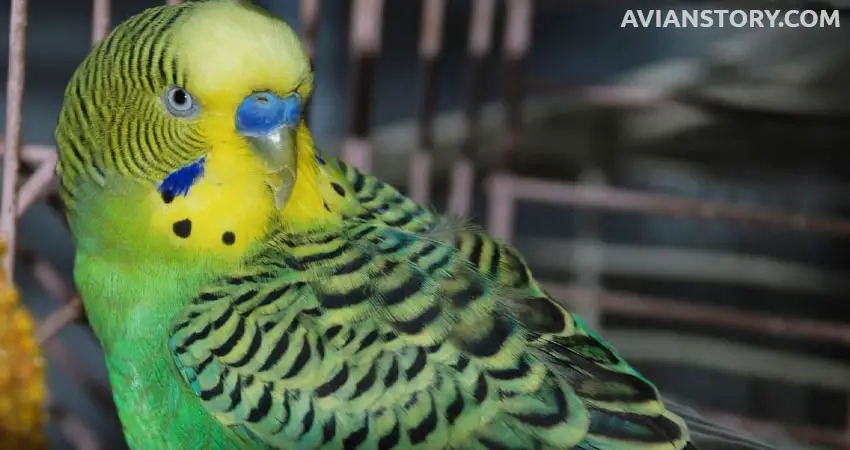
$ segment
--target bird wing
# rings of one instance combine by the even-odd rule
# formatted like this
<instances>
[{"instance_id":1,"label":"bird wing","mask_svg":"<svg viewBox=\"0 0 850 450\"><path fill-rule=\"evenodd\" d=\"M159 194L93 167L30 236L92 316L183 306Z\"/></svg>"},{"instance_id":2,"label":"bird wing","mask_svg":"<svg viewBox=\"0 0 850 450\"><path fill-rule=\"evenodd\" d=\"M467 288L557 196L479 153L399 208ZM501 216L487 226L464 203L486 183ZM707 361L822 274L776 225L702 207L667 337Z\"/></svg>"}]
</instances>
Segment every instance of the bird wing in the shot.
<instances>
[{"instance_id":1,"label":"bird wing","mask_svg":"<svg viewBox=\"0 0 850 450\"><path fill-rule=\"evenodd\" d=\"M770 449L737 433L714 426L684 408L668 408L653 384L630 366L615 350L539 287L519 252L477 229L431 213L374 178L342 164L343 171L361 206L345 221L301 232L281 229L241 270L202 289L173 325L169 345L177 368L203 405L226 426L232 426L249 439L277 448L298 443L299 448L354 448L363 443L373 444L363 448L658 449Z\"/></svg>"}]
</instances>

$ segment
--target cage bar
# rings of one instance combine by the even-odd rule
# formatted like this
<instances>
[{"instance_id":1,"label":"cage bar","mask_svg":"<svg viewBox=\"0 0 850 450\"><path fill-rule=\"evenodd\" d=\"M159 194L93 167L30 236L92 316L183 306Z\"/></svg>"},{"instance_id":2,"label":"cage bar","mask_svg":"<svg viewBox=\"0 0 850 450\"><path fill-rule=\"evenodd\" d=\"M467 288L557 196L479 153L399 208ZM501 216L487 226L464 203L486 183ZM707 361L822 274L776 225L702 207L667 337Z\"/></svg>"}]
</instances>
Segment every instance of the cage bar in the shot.
<instances>
[{"instance_id":1,"label":"cage bar","mask_svg":"<svg viewBox=\"0 0 850 450\"><path fill-rule=\"evenodd\" d=\"M381 43L384 0L352 0L350 45L351 65L353 80L350 87L352 89L349 122L349 134L343 143L342 156L349 163L367 172L371 170L372 150L370 139L373 90L376 66L381 49Z\"/></svg>"},{"instance_id":2,"label":"cage bar","mask_svg":"<svg viewBox=\"0 0 850 450\"><path fill-rule=\"evenodd\" d=\"M496 237L505 238L512 234L511 223L513 219L513 196L510 192L512 185L502 173L513 152L517 150L518 140L521 126L522 78L522 63L530 45L534 0L508 0L506 13L504 43L503 41L505 61L503 71L503 83L504 103L506 108L505 127L499 160L494 174L488 184L490 190L487 197L488 207L487 227Z\"/></svg>"},{"instance_id":3,"label":"cage bar","mask_svg":"<svg viewBox=\"0 0 850 450\"><path fill-rule=\"evenodd\" d=\"M468 215L471 209L473 195L475 170L474 166L477 155L477 143L484 71L483 66L485 58L491 51L493 44L493 31L495 26L496 8L496 0L474 0L469 28L467 47L466 87L467 95L464 107L464 133L460 151L450 173L450 187L447 210L456 216L463 217Z\"/></svg>"},{"instance_id":4,"label":"cage bar","mask_svg":"<svg viewBox=\"0 0 850 450\"><path fill-rule=\"evenodd\" d=\"M317 49L317 43L318 23L320 11L320 0L301 0L300 5L300 18L303 29L305 45L310 62L312 72L315 68ZM304 106L304 111L303 116L306 124L310 124L310 107L312 103L312 97L310 97Z\"/></svg>"},{"instance_id":5,"label":"cage bar","mask_svg":"<svg viewBox=\"0 0 850 450\"><path fill-rule=\"evenodd\" d=\"M743 222L790 229L800 231L811 231L841 237L850 237L850 220L819 217L782 211L755 206L686 198L680 196L648 193L631 189L591 186L511 175L499 181L510 188L510 197L514 200L527 200L556 205L600 209L612 211L690 217L711 220L722 220ZM513 236L508 234L504 239L511 240Z\"/></svg>"},{"instance_id":6,"label":"cage bar","mask_svg":"<svg viewBox=\"0 0 850 450\"><path fill-rule=\"evenodd\" d=\"M6 238L7 252L3 261L6 272L7 282L11 284L14 278L14 264L17 244L16 221L18 214L18 184L20 177L20 159L22 131L22 113L25 82L26 33L28 0L12 0L10 18L8 76L7 82L6 109L5 142L3 160L3 187L0 217L0 225Z\"/></svg>"},{"instance_id":7,"label":"cage bar","mask_svg":"<svg viewBox=\"0 0 850 450\"><path fill-rule=\"evenodd\" d=\"M591 295L598 298L601 308L606 312L622 316L637 318L648 318L680 323L717 326L732 330L746 331L774 337L793 337L808 341L834 344L850 348L850 324L817 320L810 320L759 313L753 313L727 307L692 305L675 298L666 298L605 290L591 292L582 286L548 281L541 281L554 296L560 299L565 299L564 303L570 303L573 298Z\"/></svg>"},{"instance_id":8,"label":"cage bar","mask_svg":"<svg viewBox=\"0 0 850 450\"><path fill-rule=\"evenodd\" d=\"M311 65L315 65L315 59L317 52L317 42L318 22L320 11L320 0L300 0L300 18L304 32L305 40L305 45L308 56L310 59Z\"/></svg>"},{"instance_id":9,"label":"cage bar","mask_svg":"<svg viewBox=\"0 0 850 450\"><path fill-rule=\"evenodd\" d=\"M92 25L92 30L91 41L93 46L105 38L109 32L111 23L111 0L93 0Z\"/></svg>"},{"instance_id":10,"label":"cage bar","mask_svg":"<svg viewBox=\"0 0 850 450\"><path fill-rule=\"evenodd\" d=\"M504 57L505 55L503 86L504 98L506 109L506 134L503 142L505 155L501 159L503 167L510 153L517 150L518 142L522 120L521 104L523 96L523 86L522 65L530 47L534 0L507 0L504 41Z\"/></svg>"},{"instance_id":11,"label":"cage bar","mask_svg":"<svg viewBox=\"0 0 850 450\"><path fill-rule=\"evenodd\" d=\"M408 178L408 187L411 198L420 203L426 203L430 202L430 196L434 142L433 120L435 114L438 91L437 80L439 60L443 42L443 27L446 4L445 0L422 0L422 17L419 46L420 64L420 80L418 138L418 147L411 157Z\"/></svg>"}]
</instances>

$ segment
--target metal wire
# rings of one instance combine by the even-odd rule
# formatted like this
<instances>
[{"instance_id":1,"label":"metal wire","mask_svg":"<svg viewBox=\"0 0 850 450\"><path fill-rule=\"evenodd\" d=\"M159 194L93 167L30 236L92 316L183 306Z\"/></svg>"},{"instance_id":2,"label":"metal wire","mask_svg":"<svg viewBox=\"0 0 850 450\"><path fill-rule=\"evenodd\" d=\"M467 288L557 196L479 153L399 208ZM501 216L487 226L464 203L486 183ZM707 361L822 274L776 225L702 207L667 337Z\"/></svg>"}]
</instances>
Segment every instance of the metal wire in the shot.
<instances>
[{"instance_id":1,"label":"metal wire","mask_svg":"<svg viewBox=\"0 0 850 450\"><path fill-rule=\"evenodd\" d=\"M474 184L474 166L477 153L476 145L478 132L484 72L483 67L485 57L491 52L493 44L493 32L495 27L496 7L496 0L474 0L467 41L466 84L467 97L465 103L464 119L465 125L462 146L450 174L450 188L448 202L448 212L461 217L467 216L471 208Z\"/></svg>"},{"instance_id":2,"label":"metal wire","mask_svg":"<svg viewBox=\"0 0 850 450\"><path fill-rule=\"evenodd\" d=\"M430 202L431 177L434 141L433 119L435 114L438 91L436 84L438 64L443 42L443 34L446 0L424 0L422 4L422 17L419 49L421 78L420 82L419 109L419 147L411 157L408 182L409 194L415 201L422 203Z\"/></svg>"},{"instance_id":3,"label":"metal wire","mask_svg":"<svg viewBox=\"0 0 850 450\"><path fill-rule=\"evenodd\" d=\"M381 49L382 27L384 0L352 0L350 47L352 75L355 79L351 85L351 104L349 135L343 144L342 157L351 164L367 172L371 170L372 156L372 148L369 139L371 128L372 101L375 69Z\"/></svg>"},{"instance_id":4,"label":"metal wire","mask_svg":"<svg viewBox=\"0 0 850 450\"><path fill-rule=\"evenodd\" d=\"M0 202L0 227L6 239L7 251L3 261L6 271L6 282L11 284L14 279L14 264L17 241L16 224L18 213L18 184L20 177L20 163L23 101L24 97L25 73L26 33L28 0L12 0L10 18L10 49L9 54L6 105L6 129L3 162L3 183L2 202Z\"/></svg>"}]
</instances>

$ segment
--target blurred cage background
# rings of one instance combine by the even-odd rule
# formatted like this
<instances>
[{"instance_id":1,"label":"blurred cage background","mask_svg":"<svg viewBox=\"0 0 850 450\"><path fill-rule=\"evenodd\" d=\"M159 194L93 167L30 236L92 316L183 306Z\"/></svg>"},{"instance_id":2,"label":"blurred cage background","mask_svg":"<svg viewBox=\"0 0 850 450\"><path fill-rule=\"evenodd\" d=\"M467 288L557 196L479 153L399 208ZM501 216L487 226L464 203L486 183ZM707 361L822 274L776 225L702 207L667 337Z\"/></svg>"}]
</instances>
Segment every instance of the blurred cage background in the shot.
<instances>
[{"instance_id":1,"label":"blurred cage background","mask_svg":"<svg viewBox=\"0 0 850 450\"><path fill-rule=\"evenodd\" d=\"M625 9L751 7L753 2L671 2L640 0L625 2L572 2L557 0L268 0L258 2L299 30L314 62L318 80L308 117L320 146L404 189L416 199L472 218L520 248L552 294L579 312L667 394L690 402L710 417L763 434L780 432L832 448L850 448L850 289L848 154L850 139L850 41L847 28L620 28ZM65 84L92 44L105 35L111 27L155 1L11 0L4 23L10 24L4 137L2 217L7 288L14 279L22 302L37 318L32 330L47 359L46 432L52 449L113 449L124 447L97 342L86 327L71 279L73 250L51 179L55 157L51 137ZM0 415L21 415L8 400L29 383L39 384L38 371L22 374L8 357L18 345L39 359L24 337L0 331ZM795 1L790 7L833 8ZM789 7L788 1L758 7Z\"/></svg>"}]
</instances>

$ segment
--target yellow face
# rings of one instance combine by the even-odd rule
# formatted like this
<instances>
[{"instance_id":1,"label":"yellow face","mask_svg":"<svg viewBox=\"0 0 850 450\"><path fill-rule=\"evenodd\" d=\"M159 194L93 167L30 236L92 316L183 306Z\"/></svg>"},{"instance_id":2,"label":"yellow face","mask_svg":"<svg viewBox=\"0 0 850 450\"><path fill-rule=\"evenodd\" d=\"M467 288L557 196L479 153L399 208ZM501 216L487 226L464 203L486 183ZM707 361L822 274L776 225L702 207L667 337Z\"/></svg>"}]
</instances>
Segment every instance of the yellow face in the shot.
<instances>
[{"instance_id":1,"label":"yellow face","mask_svg":"<svg viewBox=\"0 0 850 450\"><path fill-rule=\"evenodd\" d=\"M70 208L79 210L87 237L99 234L111 243L97 247L124 247L131 253L192 260L192 255L212 255L221 260L239 259L284 213L270 186L276 177L294 182L295 174L271 166L237 127L237 112L249 96L265 92L275 98L297 97L306 101L311 92L313 80L309 60L294 32L283 22L254 7L232 0L218 0L149 11L116 28L114 42L103 45L81 66L68 88L57 132L60 154L60 173L67 203L80 202L82 185L98 179L98 171L134 181L137 187L109 192L109 181L100 199ZM194 178L186 193L171 194L160 189L167 176L195 161L202 161L202 174ZM109 112L99 121L86 112L97 106ZM304 137L305 127L298 134Z\"/></svg>"},{"instance_id":2,"label":"yellow face","mask_svg":"<svg viewBox=\"0 0 850 450\"><path fill-rule=\"evenodd\" d=\"M178 28L172 39L188 75L185 90L198 104L197 126L210 146L205 158L204 173L185 196L177 196L167 205L158 193L152 193L148 200L161 206L153 209L150 219L151 229L169 234L172 245L189 252L214 250L218 253L236 257L243 254L249 245L265 235L273 218L279 213L268 185L269 167L236 129L234 119L241 103L252 93L269 91L283 98L297 91L306 100L312 87L312 77L308 59L296 35L282 22L252 9L237 7L229 2L207 4Z\"/></svg>"}]
</instances>

